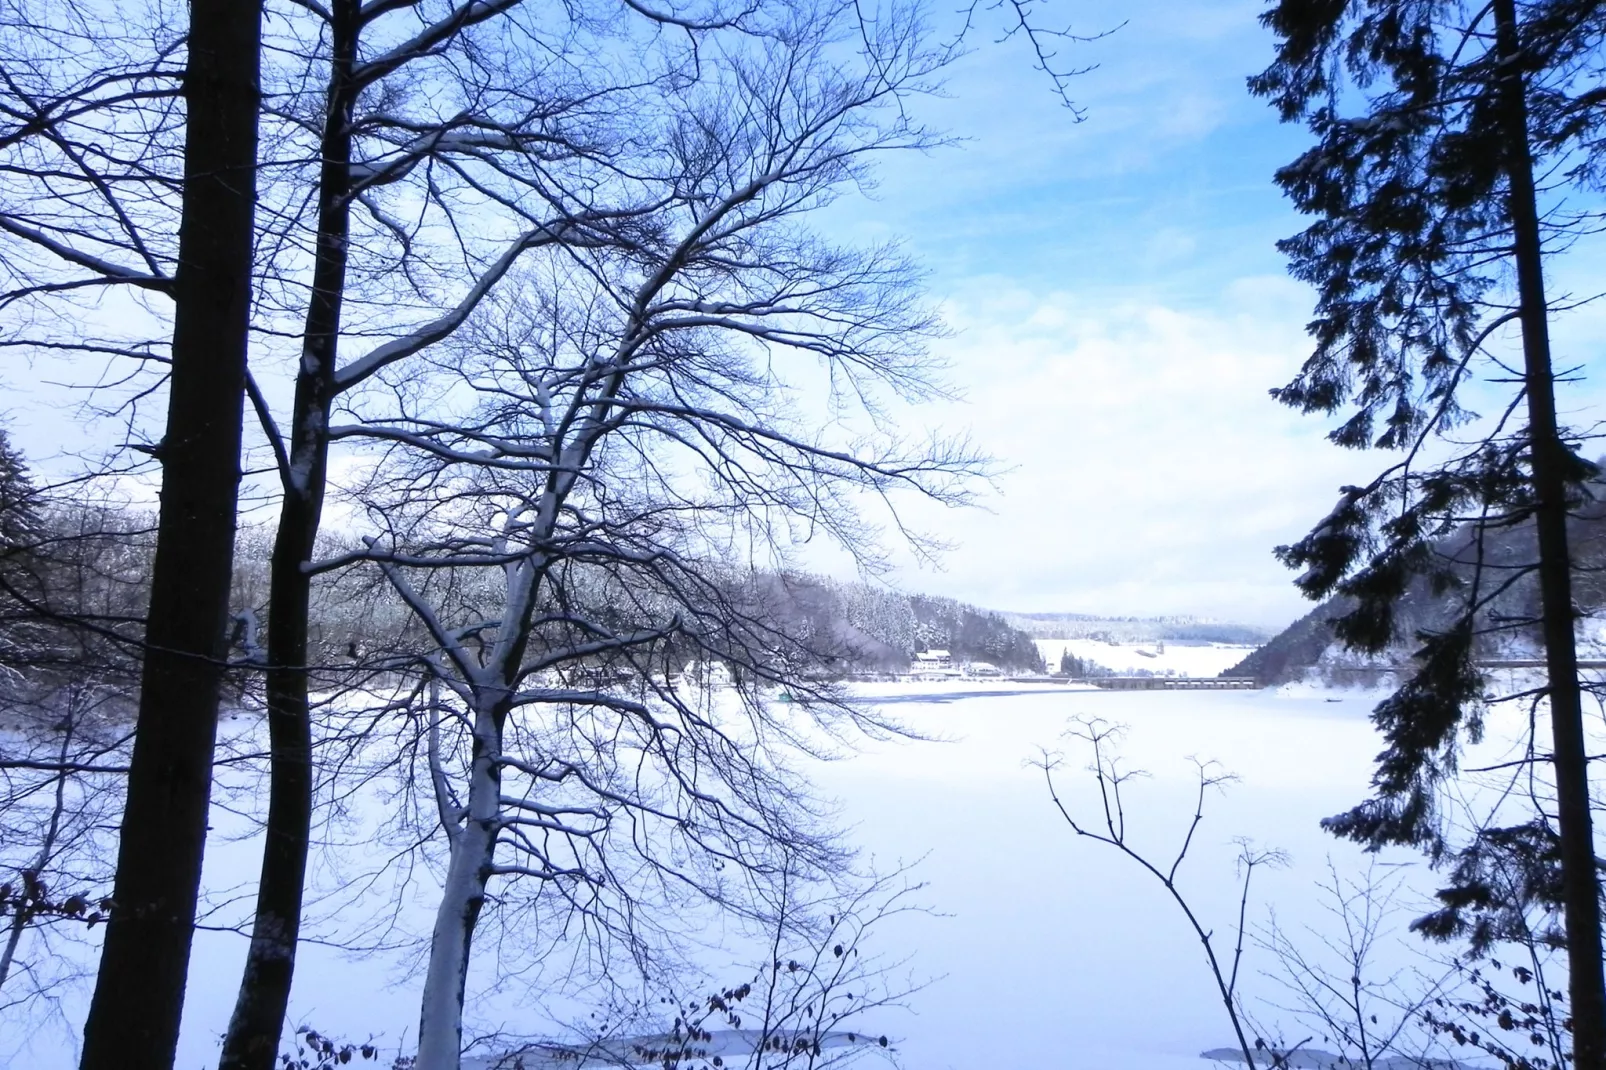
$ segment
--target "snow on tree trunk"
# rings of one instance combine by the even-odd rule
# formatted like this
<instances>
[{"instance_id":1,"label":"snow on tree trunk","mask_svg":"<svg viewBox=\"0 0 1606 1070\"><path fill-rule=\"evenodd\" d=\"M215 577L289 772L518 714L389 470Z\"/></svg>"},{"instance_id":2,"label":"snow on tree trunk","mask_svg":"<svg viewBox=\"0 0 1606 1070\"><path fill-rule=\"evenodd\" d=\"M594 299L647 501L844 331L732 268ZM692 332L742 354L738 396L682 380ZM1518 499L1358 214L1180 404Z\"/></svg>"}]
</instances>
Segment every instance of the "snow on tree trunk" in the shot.
<instances>
[{"instance_id":1,"label":"snow on tree trunk","mask_svg":"<svg viewBox=\"0 0 1606 1070\"><path fill-rule=\"evenodd\" d=\"M452 838L449 865L433 929L423 995L416 1070L459 1070L464 996L472 940L483 903L501 821L500 801L499 730L493 710L487 704L476 713L474 751L465 821Z\"/></svg>"}]
</instances>

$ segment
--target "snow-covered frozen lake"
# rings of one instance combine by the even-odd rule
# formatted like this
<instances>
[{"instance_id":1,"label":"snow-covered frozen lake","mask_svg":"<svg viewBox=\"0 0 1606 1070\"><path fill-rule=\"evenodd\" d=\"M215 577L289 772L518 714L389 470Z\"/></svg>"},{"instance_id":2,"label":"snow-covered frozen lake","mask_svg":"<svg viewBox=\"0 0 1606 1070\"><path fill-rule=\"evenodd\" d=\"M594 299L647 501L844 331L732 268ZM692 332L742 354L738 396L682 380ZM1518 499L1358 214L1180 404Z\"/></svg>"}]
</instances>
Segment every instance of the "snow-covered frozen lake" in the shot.
<instances>
[{"instance_id":1,"label":"snow-covered frozen lake","mask_svg":"<svg viewBox=\"0 0 1606 1070\"><path fill-rule=\"evenodd\" d=\"M941 979L913 998L907 1024L897 1023L906 1066L923 1070L978 1067L1199 1068L1198 1052L1231 1039L1196 940L1156 882L1105 846L1076 838L1050 803L1041 772L1025 763L1043 746L1067 750L1061 791L1077 816L1097 814L1085 768L1088 752L1059 741L1068 717L1085 713L1130 726L1122 753L1152 776L1130 785L1132 843L1162 855L1175 849L1191 815L1197 780L1188 756L1217 760L1242 779L1213 799L1179 883L1197 890L1198 905L1230 939L1237 893L1234 836L1290 852L1290 868L1256 876L1260 903L1276 899L1284 923L1315 916L1305 905L1330 853L1345 863L1359 862L1360 852L1323 834L1316 822L1363 797L1377 743L1367 717L1376 695L1257 692L1109 692L1058 688L888 688L882 699L908 711L912 724L948 736L947 743L888 743L821 771L821 781L839 796L865 850L886 859L919 859L932 905L947 916L912 919L903 929L923 971Z\"/></svg>"},{"instance_id":2,"label":"snow-covered frozen lake","mask_svg":"<svg viewBox=\"0 0 1606 1070\"><path fill-rule=\"evenodd\" d=\"M1362 798L1378 743L1366 718L1376 695L1311 691L1111 692L1051 685L956 683L869 686L863 696L938 741L884 741L814 770L821 792L837 800L855 842L883 868L914 862L932 913L897 918L876 938L890 955L913 954L912 970L933 980L900 1011L880 1011L865 1027L898 1037L903 1066L916 1070L980 1067L1197 1068L1199 1051L1230 1040L1196 942L1159 887L1107 848L1076 838L1050 804L1040 771L1029 764L1043 746L1056 750L1069 717L1090 714L1130 726L1123 753L1152 776L1131 786L1133 842L1163 852L1173 849L1191 813L1195 774L1188 756L1217 760L1242 779L1210 802L1182 881L1224 934L1234 926L1236 836L1289 851L1293 865L1258 879L1252 921L1274 900L1285 924L1315 917L1311 890L1330 854L1348 867L1360 853L1325 836L1316 822ZM412 1034L417 1011L417 980L405 955L359 960L312 944L303 953L291 1015L349 1038L382 1037L391 1045ZM233 933L204 932L197 942L179 1066L187 1070L210 1066L232 1002L244 940ZM255 845L222 843L209 849L208 874L214 896L255 873ZM1070 749L1063 775L1067 803L1093 816L1082 752ZM40 1033L28 1054L30 1066L71 1066L71 1051Z\"/></svg>"}]
</instances>

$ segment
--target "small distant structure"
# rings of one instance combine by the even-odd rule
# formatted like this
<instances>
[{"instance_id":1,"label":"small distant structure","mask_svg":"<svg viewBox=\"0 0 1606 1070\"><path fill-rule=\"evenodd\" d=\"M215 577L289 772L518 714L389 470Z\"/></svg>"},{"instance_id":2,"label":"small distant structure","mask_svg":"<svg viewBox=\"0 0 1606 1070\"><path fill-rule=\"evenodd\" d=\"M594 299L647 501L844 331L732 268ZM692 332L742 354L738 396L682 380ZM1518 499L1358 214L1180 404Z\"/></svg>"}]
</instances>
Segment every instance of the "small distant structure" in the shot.
<instances>
[{"instance_id":1,"label":"small distant structure","mask_svg":"<svg viewBox=\"0 0 1606 1070\"><path fill-rule=\"evenodd\" d=\"M1253 677L1184 677L1157 675L1143 676L1105 676L1090 678L1088 682L1099 688L1109 690L1244 690L1259 689L1260 683Z\"/></svg>"},{"instance_id":2,"label":"small distant structure","mask_svg":"<svg viewBox=\"0 0 1606 1070\"><path fill-rule=\"evenodd\" d=\"M935 649L924 652L917 652L913 655L910 676L916 680L945 680L956 674L950 651Z\"/></svg>"},{"instance_id":3,"label":"small distant structure","mask_svg":"<svg viewBox=\"0 0 1606 1070\"><path fill-rule=\"evenodd\" d=\"M1003 672L996 666L986 662L970 662L963 667L964 674L971 677L986 678L997 678L1002 676Z\"/></svg>"}]
</instances>

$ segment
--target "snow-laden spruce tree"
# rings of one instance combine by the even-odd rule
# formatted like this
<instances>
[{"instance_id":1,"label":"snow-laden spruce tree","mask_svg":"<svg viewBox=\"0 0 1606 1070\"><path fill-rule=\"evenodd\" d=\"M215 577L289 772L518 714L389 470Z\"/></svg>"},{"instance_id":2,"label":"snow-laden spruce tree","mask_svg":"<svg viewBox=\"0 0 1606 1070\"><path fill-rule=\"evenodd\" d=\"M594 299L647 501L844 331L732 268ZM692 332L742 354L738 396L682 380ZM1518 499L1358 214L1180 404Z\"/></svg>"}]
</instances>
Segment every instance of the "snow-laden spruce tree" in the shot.
<instances>
[{"instance_id":1,"label":"snow-laden spruce tree","mask_svg":"<svg viewBox=\"0 0 1606 1070\"><path fill-rule=\"evenodd\" d=\"M1388 466L1365 485L1343 487L1338 503L1304 538L1278 551L1310 598L1342 596L1334 633L1350 648L1375 654L1400 641L1418 642L1410 674L1372 715L1385 740L1368 800L1327 821L1328 829L1370 847L1405 843L1451 865L1444 910L1421 924L1441 937L1468 935L1514 911L1494 890L1493 873L1510 864L1528 870L1529 903L1560 914L1567 948L1577 1068L1606 1068L1606 976L1602 964L1601 894L1578 650L1578 594L1593 582L1572 519L1590 505L1597 469L1582 457L1589 430L1569 396L1574 358L1552 339L1552 322L1576 302L1556 285L1559 257L1599 230L1606 11L1589 0L1357 0L1277 0L1261 18L1277 37L1276 60L1249 85L1309 130L1315 143L1276 176L1310 224L1281 244L1294 274L1317 289L1312 354L1277 399L1302 411L1340 415L1330 440L1346 448L1391 450ZM1531 723L1549 726L1549 741L1534 740L1518 798L1543 781L1542 802L1520 825L1479 827L1458 847L1445 803L1464 741L1480 734L1489 689L1478 661L1505 645L1538 642L1546 669ZM1435 607L1434 626L1412 627L1411 602Z\"/></svg>"},{"instance_id":2,"label":"snow-laden spruce tree","mask_svg":"<svg viewBox=\"0 0 1606 1070\"><path fill-rule=\"evenodd\" d=\"M829 1L797 5L764 36L726 50L672 100L675 117L645 152L660 199L625 238L556 245L529 259L512 286L486 299L456 341L430 357L434 372L376 376L389 389L390 414L332 427L331 438L370 444L370 477L359 493L375 525L366 553L320 563L319 568L349 567L360 556L383 570L432 638L419 657L428 680L408 714L447 850L421 1005L418 1067L445 1070L459 1065L467 972L483 908L533 881L529 895L557 896L574 918L648 952L696 902L744 913L762 909L753 889L790 867L823 878L842 862L786 758L856 723L875 725L814 675L826 656L756 576L806 538L824 538L871 560L877 525L860 511L903 490L956 502L979 461L963 444L901 439L885 418L886 402L930 394L936 370L923 348L935 324L918 299L911 270L890 248L843 249L807 228L806 216L865 179L872 154L930 142L898 105L941 65L913 10L889 4L877 12ZM688 665L718 671L731 687L715 692L683 676ZM471 573L497 576L495 605L459 593L489 588ZM554 939L567 923L559 917L524 939Z\"/></svg>"}]
</instances>

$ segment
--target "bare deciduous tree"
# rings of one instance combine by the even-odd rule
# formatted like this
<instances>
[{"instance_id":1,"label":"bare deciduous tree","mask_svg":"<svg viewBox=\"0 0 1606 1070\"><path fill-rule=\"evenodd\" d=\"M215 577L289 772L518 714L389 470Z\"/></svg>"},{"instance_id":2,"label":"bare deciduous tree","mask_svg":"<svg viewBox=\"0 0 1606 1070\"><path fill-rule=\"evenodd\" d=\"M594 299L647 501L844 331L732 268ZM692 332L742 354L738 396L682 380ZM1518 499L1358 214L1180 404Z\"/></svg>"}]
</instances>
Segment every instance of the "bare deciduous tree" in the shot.
<instances>
[{"instance_id":1,"label":"bare deciduous tree","mask_svg":"<svg viewBox=\"0 0 1606 1070\"><path fill-rule=\"evenodd\" d=\"M1231 1023L1244 1064L1252 1070L1259 1064L1279 1069L1286 1065L1285 1054L1269 1048L1262 1037L1249 1038L1250 1025L1239 990L1239 975L1247 935L1245 925L1252 876L1256 867L1284 864L1281 852L1254 848L1247 840L1239 840L1239 870L1241 877L1236 934L1230 957L1218 952L1212 929L1206 925L1177 884L1177 873L1186 859L1203 816L1206 794L1233 779L1213 763L1194 760L1199 777L1194 813L1175 855L1169 863L1154 861L1129 842L1123 785L1143 772L1122 768L1112 748L1122 729L1094 717L1077 718L1067 735L1084 742L1092 749L1092 772L1102 806L1096 824L1076 820L1061 798L1053 774L1064 760L1046 752L1039 761L1054 806L1076 834L1115 849L1153 877L1178 907L1203 948L1217 993Z\"/></svg>"},{"instance_id":2,"label":"bare deciduous tree","mask_svg":"<svg viewBox=\"0 0 1606 1070\"><path fill-rule=\"evenodd\" d=\"M653 146L662 204L630 234L555 247L439 361L436 377L394 376L392 416L333 426L329 436L380 448L362 497L379 526L366 552L318 563L318 570L376 561L428 631L434 699L421 705L424 760L450 850L426 977L419 1066L456 1067L472 939L491 883L525 878L560 887L577 910L608 925L627 914L606 898L630 892L623 859L643 878L742 910L730 880L776 873L775 851L820 874L838 857L829 840L809 828L804 794L783 767L787 748L813 746L814 721L870 723L811 673L822 661L743 574L785 552L804 529L822 533L867 558L875 545L854 498L885 499L902 489L956 502L980 461L961 445L905 441L878 426L885 395L921 396L933 389L920 346L932 323L911 290L912 272L888 251L835 249L803 230L798 217L862 176L869 153L928 142L895 106L942 64L906 11L859 25L850 7L796 8L791 22L676 94L677 115ZM830 385L839 429L813 427L792 406L795 389L813 377ZM727 665L736 686L724 699L672 679L688 660ZM498 576L494 606L464 604L445 581L479 570ZM765 691L779 684L799 701L779 712Z\"/></svg>"},{"instance_id":3,"label":"bare deciduous tree","mask_svg":"<svg viewBox=\"0 0 1606 1070\"><path fill-rule=\"evenodd\" d=\"M265 1068L277 1052L299 931L314 782L311 680L320 670L310 638L311 585L334 444L389 440L401 451L444 462L461 446L480 470L530 476L541 524L474 537L512 538L539 563L504 587L511 610L563 604L572 583L616 593L656 639L632 641L607 620L500 617L510 679L532 670L524 650L556 643L549 667L652 654L730 661L754 680L785 679L834 710L830 690L800 676L811 655L718 560L742 544L779 547L822 531L869 560L875 542L857 507L906 486L953 501L976 459L960 447L894 441L875 393L923 394L929 369L907 342L932 324L910 297L911 270L885 249L861 255L825 246L795 221L868 177L868 153L933 144L897 107L954 53L926 45L919 6L807 2L559 5L431 0L271 4L261 65L261 153L202 119L258 120L257 49L207 37L212 4L183 12L154 0L137 8L7 3L0 20L7 184L0 194L0 304L25 325L0 341L15 351L105 360L125 392L104 411L125 421L127 444L162 463L164 479L212 497L171 503L159 549L147 671L185 679L180 741L145 732L139 754L163 756L183 791L182 836L123 843L127 878L160 873L162 888L119 892L128 922L188 948L225 630L218 590L234 528L241 389L257 414L279 504L263 650L248 650L244 667L264 672L273 771L264 859L250 950L222 1065ZM566 422L539 432L557 451L541 465L512 427L428 425L437 363L422 360L461 329L514 272L547 271L566 316L588 307L597 316L552 369L573 379L518 382L513 400ZM173 975L118 991L133 947L115 919L86 1065L104 1065L125 1027L144 1032L156 1062L177 1031L184 955L160 958ZM204 237L180 199L208 191L232 200L230 262L190 256L181 239ZM170 373L168 416L211 412L204 440L178 424L160 443L143 442L139 407ZM442 542L413 563L384 530L374 551L397 569L490 564L481 551ZM231 340L201 384L210 408L180 388L197 336ZM184 616L185 636L166 636L176 563L210 609ZM241 274L251 199L245 168L260 192L254 275ZM819 358L813 382L773 374L776 356ZM252 293L252 376L235 344ZM205 63L230 88L197 109ZM129 828L151 829L154 811L131 799ZM830 395L830 402L799 420L795 398ZM586 513L601 502L608 520L591 541ZM209 326L186 319L191 302L222 318ZM218 288L213 300L189 302L189 283ZM793 651L780 671L755 652ZM206 553L181 562L179 533ZM714 476L717 494L695 487L694 470ZM460 669L437 642L437 668Z\"/></svg>"},{"instance_id":4,"label":"bare deciduous tree","mask_svg":"<svg viewBox=\"0 0 1606 1070\"><path fill-rule=\"evenodd\" d=\"M82 948L72 947L110 914L110 867L128 752L126 680L81 673L64 681L39 674L30 679L14 672L2 684L8 718L0 727L9 739L0 750L0 963L0 1010L9 1016L30 1013L42 1023L58 1017L65 986L81 979ZM62 1020L58 1024L67 1035L75 1034L79 1023ZM9 1057L22 1058L25 1051L8 1052Z\"/></svg>"},{"instance_id":5,"label":"bare deciduous tree","mask_svg":"<svg viewBox=\"0 0 1606 1070\"><path fill-rule=\"evenodd\" d=\"M710 5L696 10L602 3L559 9L516 2L369 4L340 0L326 9L308 5L284 36L283 92L272 97L276 156L289 162L277 217L267 238L279 266L267 287L270 303L301 323L285 332L296 339L294 400L281 437L265 397L255 398L280 469L282 502L273 562L266 650L268 711L274 766L257 922L223 1065L264 1067L274 1052L291 976L310 821L312 745L308 687L308 568L319 533L337 405L361 415L372 395L385 396L386 375L405 382L408 362L457 331L518 262L538 252L605 246L652 261L660 257L653 219L686 200L664 181L661 158L677 126L676 95L752 43L768 41L805 16L840 26L840 11ZM342 361L342 343L360 342L364 351Z\"/></svg>"},{"instance_id":6,"label":"bare deciduous tree","mask_svg":"<svg viewBox=\"0 0 1606 1070\"><path fill-rule=\"evenodd\" d=\"M1442 969L1435 975L1422 969L1381 963L1379 945L1393 935L1392 920L1405 913L1397 902L1406 870L1385 873L1374 859L1361 877L1345 877L1329 857L1327 878L1318 886L1325 915L1333 924L1329 933L1308 925L1297 939L1273 919L1258 942L1279 963L1280 973L1270 974L1293 1000L1274 1005L1317 1036L1323 1045L1337 1048L1326 1061L1334 1067L1377 1070L1402 1063L1429 1067L1435 1063L1431 1033L1423 1019L1426 1011L1445 995L1453 976Z\"/></svg>"}]
</instances>

